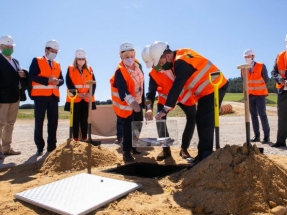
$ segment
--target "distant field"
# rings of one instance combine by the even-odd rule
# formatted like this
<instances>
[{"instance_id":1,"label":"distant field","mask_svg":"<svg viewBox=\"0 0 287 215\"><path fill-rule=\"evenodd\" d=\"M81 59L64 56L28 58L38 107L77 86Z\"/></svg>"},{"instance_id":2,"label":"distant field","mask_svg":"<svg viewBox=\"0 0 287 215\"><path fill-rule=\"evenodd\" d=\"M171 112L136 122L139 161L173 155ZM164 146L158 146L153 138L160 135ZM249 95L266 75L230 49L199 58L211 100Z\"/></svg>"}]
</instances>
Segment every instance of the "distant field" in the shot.
<instances>
[{"instance_id":1,"label":"distant field","mask_svg":"<svg viewBox=\"0 0 287 215\"><path fill-rule=\"evenodd\" d=\"M34 119L34 109L19 109L17 118L26 119ZM59 118L62 119L69 119L69 112L65 111L64 112L64 107L62 106L60 107L59 108Z\"/></svg>"},{"instance_id":2,"label":"distant field","mask_svg":"<svg viewBox=\"0 0 287 215\"><path fill-rule=\"evenodd\" d=\"M18 118L25 119L34 119L34 110L32 109L19 109L18 114ZM243 100L243 93L227 93L224 98L224 102L229 101L239 102ZM179 106L176 106L173 110L169 112L168 116L173 117L183 117L185 116ZM62 119L69 119L69 112L63 110L64 107L62 106L60 107L59 108L59 118ZM276 104L266 104L272 106L277 106L277 95L271 92L267 98L267 99ZM154 112L156 112L156 108L157 100L154 105Z\"/></svg>"}]
</instances>

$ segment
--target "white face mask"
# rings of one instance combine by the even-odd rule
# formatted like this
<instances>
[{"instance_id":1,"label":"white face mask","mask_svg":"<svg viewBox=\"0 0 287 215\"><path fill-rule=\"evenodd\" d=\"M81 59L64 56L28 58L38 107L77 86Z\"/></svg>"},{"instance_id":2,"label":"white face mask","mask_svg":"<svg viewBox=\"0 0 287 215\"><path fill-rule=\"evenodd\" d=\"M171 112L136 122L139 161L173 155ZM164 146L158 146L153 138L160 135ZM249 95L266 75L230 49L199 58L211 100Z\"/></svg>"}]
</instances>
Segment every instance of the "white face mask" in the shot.
<instances>
[{"instance_id":1,"label":"white face mask","mask_svg":"<svg viewBox=\"0 0 287 215\"><path fill-rule=\"evenodd\" d=\"M134 59L132 58L127 58L123 60L124 64L127 66L132 66L134 62Z\"/></svg>"},{"instance_id":2,"label":"white face mask","mask_svg":"<svg viewBox=\"0 0 287 215\"><path fill-rule=\"evenodd\" d=\"M286 45L286 50L287 48L287 43Z\"/></svg>"},{"instance_id":3,"label":"white face mask","mask_svg":"<svg viewBox=\"0 0 287 215\"><path fill-rule=\"evenodd\" d=\"M49 52L48 56L46 57L50 60L54 60L55 59L57 54L55 53Z\"/></svg>"},{"instance_id":4,"label":"white face mask","mask_svg":"<svg viewBox=\"0 0 287 215\"><path fill-rule=\"evenodd\" d=\"M253 60L250 58L245 58L245 62L248 64L252 64Z\"/></svg>"},{"instance_id":5,"label":"white face mask","mask_svg":"<svg viewBox=\"0 0 287 215\"><path fill-rule=\"evenodd\" d=\"M83 66L85 63L85 61L83 60L77 60L77 64L80 66Z\"/></svg>"}]
</instances>

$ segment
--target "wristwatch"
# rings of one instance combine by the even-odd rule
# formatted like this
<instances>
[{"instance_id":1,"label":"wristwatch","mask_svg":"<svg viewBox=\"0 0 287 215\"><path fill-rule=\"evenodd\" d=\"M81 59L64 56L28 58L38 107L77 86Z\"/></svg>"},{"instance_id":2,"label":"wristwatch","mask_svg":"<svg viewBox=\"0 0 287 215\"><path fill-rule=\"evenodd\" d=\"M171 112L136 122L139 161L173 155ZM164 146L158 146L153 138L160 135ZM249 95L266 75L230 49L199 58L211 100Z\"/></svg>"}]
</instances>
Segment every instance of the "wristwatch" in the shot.
<instances>
[{"instance_id":1,"label":"wristwatch","mask_svg":"<svg viewBox=\"0 0 287 215\"><path fill-rule=\"evenodd\" d=\"M160 112L167 114L169 111L170 110L166 111L165 108L162 108Z\"/></svg>"}]
</instances>

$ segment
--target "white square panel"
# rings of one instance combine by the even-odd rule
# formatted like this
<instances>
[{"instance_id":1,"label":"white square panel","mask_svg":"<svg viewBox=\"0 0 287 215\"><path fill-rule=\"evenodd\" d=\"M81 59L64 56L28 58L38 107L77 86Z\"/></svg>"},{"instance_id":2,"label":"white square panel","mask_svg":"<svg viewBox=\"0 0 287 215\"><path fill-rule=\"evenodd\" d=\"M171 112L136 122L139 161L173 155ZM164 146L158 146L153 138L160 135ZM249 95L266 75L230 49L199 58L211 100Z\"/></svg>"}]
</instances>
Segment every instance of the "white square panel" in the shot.
<instances>
[{"instance_id":1,"label":"white square panel","mask_svg":"<svg viewBox=\"0 0 287 215\"><path fill-rule=\"evenodd\" d=\"M32 204L60 214L79 215L86 214L100 207L141 187L141 184L119 180L83 173L78 175L77 175L31 189L15 194L15 198L19 199Z\"/></svg>"}]
</instances>

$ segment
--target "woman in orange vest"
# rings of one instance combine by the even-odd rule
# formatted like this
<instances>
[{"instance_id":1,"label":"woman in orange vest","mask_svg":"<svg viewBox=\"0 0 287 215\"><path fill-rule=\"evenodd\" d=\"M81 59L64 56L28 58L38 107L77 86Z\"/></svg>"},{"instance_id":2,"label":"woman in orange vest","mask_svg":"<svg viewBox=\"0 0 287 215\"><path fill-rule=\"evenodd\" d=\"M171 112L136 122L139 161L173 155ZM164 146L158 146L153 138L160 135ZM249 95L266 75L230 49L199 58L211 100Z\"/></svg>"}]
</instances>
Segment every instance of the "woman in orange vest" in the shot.
<instances>
[{"instance_id":1,"label":"woman in orange vest","mask_svg":"<svg viewBox=\"0 0 287 215\"><path fill-rule=\"evenodd\" d=\"M93 85L93 89L89 89L89 85L86 84L86 82L91 80L95 80L92 68L88 64L86 57L86 52L82 49L78 49L75 53L75 57L73 65L69 66L66 77L66 83L68 90L76 89L78 93L74 101L73 127L73 137L75 141L79 141L79 127L81 128L82 140L87 141L88 121L89 97L89 90L92 90L92 95L95 93L96 85ZM68 95L66 99L65 110L70 112L70 100ZM96 109L95 99L94 96L92 98L92 110Z\"/></svg>"},{"instance_id":2,"label":"woman in orange vest","mask_svg":"<svg viewBox=\"0 0 287 215\"><path fill-rule=\"evenodd\" d=\"M197 102L197 106L196 121L199 140L198 147L198 153L193 162L193 165L205 158L203 156L205 151L213 151L214 123L214 87L209 81L209 74L215 72L219 72L219 69L207 59L202 56L193 50L187 48L174 51L170 50L166 42L155 41L151 46L150 51L150 55L154 61L154 68L159 69L163 66L167 68L172 68L175 75L175 79L167 97L164 108L159 112L157 114L155 118L160 119L167 114L170 109L174 107L183 89L191 92ZM222 101L228 86L228 81L224 76L219 88L219 106ZM216 84L219 80L219 76L213 80Z\"/></svg>"},{"instance_id":3,"label":"woman in orange vest","mask_svg":"<svg viewBox=\"0 0 287 215\"><path fill-rule=\"evenodd\" d=\"M135 50L133 44L128 42L124 42L120 47L120 55L121 61L118 66L114 74L110 80L113 105L113 108L118 118L122 122L123 134L123 160L129 162L134 161L134 157L131 154L131 150L135 154L139 154L136 148L132 148L132 121L143 121L143 111L142 111L144 100L144 76L140 65L135 58Z\"/></svg>"},{"instance_id":4,"label":"woman in orange vest","mask_svg":"<svg viewBox=\"0 0 287 215\"><path fill-rule=\"evenodd\" d=\"M173 84L175 77L171 69L165 70L165 66L159 71L154 70L156 69L152 69L149 74L150 77L149 82L148 92L146 94L146 98L147 110L144 117L148 120L153 120L153 104L155 99L156 91L158 94L157 112L163 109L165 103L169 92ZM182 109L185 114L187 119L184 131L182 135L182 142L181 147L180 156L185 159L191 157L187 149L189 148L192 137L194 132L195 126L195 118L196 110L195 101L193 97L189 92L182 92L178 98L177 105ZM150 46L146 46L142 52L142 58L145 63L147 68L152 68L153 61L149 54ZM170 147L163 147L163 151L157 156L157 160L162 160L167 158L171 156L171 152ZM161 131L160 126L157 126L159 137L169 136L168 131ZM161 118L166 121L167 115Z\"/></svg>"},{"instance_id":5,"label":"woman in orange vest","mask_svg":"<svg viewBox=\"0 0 287 215\"><path fill-rule=\"evenodd\" d=\"M287 105L286 107L287 101L287 34L285 40L286 46L286 50L279 53L276 59L274 67L271 73L272 78L276 81L276 85L278 97L277 96L278 112L278 126L276 143L271 146L274 147L285 147L286 145L287 133Z\"/></svg>"}]
</instances>

